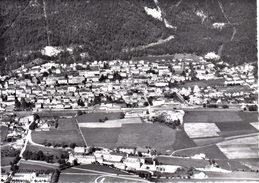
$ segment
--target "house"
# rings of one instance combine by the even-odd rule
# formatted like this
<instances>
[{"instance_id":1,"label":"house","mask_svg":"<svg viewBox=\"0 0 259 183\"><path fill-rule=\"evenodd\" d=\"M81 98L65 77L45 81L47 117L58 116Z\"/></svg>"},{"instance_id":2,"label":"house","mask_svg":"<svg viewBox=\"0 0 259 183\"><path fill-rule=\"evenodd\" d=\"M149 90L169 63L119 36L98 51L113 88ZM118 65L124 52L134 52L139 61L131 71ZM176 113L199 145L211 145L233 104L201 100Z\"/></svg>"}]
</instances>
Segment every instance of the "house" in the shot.
<instances>
[{"instance_id":1,"label":"house","mask_svg":"<svg viewBox=\"0 0 259 183\"><path fill-rule=\"evenodd\" d=\"M74 149L74 153L81 154L85 153L85 147L75 147Z\"/></svg>"},{"instance_id":2,"label":"house","mask_svg":"<svg viewBox=\"0 0 259 183\"><path fill-rule=\"evenodd\" d=\"M117 150L122 153L133 154L135 154L136 148L134 147L118 147Z\"/></svg>"},{"instance_id":3,"label":"house","mask_svg":"<svg viewBox=\"0 0 259 183\"><path fill-rule=\"evenodd\" d=\"M73 77L68 79L68 83L71 84L80 84L81 83L86 79L82 76L76 76L78 77Z\"/></svg>"},{"instance_id":4,"label":"house","mask_svg":"<svg viewBox=\"0 0 259 183\"><path fill-rule=\"evenodd\" d=\"M76 154L78 155L74 155L74 157L77 161L78 163L85 164L91 164L97 161L96 160L96 159L94 155L88 155Z\"/></svg>"}]
</instances>

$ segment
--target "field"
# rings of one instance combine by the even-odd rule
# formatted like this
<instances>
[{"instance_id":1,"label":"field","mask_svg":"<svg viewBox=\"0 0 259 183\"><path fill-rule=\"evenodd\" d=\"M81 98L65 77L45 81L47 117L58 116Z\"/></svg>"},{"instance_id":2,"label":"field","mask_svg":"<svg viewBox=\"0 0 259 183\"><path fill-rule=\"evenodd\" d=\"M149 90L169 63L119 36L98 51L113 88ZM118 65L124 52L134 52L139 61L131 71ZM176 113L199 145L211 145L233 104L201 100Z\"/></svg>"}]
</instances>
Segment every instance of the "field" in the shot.
<instances>
[{"instance_id":1,"label":"field","mask_svg":"<svg viewBox=\"0 0 259 183\"><path fill-rule=\"evenodd\" d=\"M219 134L220 136L225 138L228 137L242 135L250 134L255 133L255 130L236 130L234 131L225 131L219 132Z\"/></svg>"},{"instance_id":2,"label":"field","mask_svg":"<svg viewBox=\"0 0 259 183\"><path fill-rule=\"evenodd\" d=\"M139 118L125 118L127 119L122 119L108 120L104 122L93 122L79 123L79 127L88 128L118 128L122 127L123 124L138 124L142 123L141 119Z\"/></svg>"},{"instance_id":3,"label":"field","mask_svg":"<svg viewBox=\"0 0 259 183\"><path fill-rule=\"evenodd\" d=\"M175 139L175 130L170 129L166 126L159 124L128 124L122 126L118 139L117 146L128 146L132 147L137 146L143 146L154 147L158 152L162 152L164 153L168 150L172 150Z\"/></svg>"},{"instance_id":4,"label":"field","mask_svg":"<svg viewBox=\"0 0 259 183\"><path fill-rule=\"evenodd\" d=\"M228 92L230 93L242 91L245 92L250 92L253 90L245 86L228 86L226 87L218 87L217 89L221 92Z\"/></svg>"},{"instance_id":5,"label":"field","mask_svg":"<svg viewBox=\"0 0 259 183\"><path fill-rule=\"evenodd\" d=\"M61 172L58 183L73 183L71 182L76 183L78 182L83 183L87 183L87 182L91 183L91 182L93 183L95 179L101 175L102 174L93 174L95 175L91 174L89 175L85 173L83 174L75 174L65 173Z\"/></svg>"},{"instance_id":6,"label":"field","mask_svg":"<svg viewBox=\"0 0 259 183\"><path fill-rule=\"evenodd\" d=\"M60 144L64 143L68 145L71 143L75 142L77 145L81 146L85 145L83 140L78 129L77 128L74 119L70 118L68 119L60 119L58 123L59 125L57 129L52 129L49 131L32 131L32 140L36 143L42 144L45 140L48 142L50 142L52 144L56 143Z\"/></svg>"},{"instance_id":7,"label":"field","mask_svg":"<svg viewBox=\"0 0 259 183\"><path fill-rule=\"evenodd\" d=\"M190 139L186 133L182 130L180 131L176 131L176 135L174 144L173 145L173 149L176 150L186 148L193 147L197 146L196 145L193 140L194 139Z\"/></svg>"},{"instance_id":8,"label":"field","mask_svg":"<svg viewBox=\"0 0 259 183\"><path fill-rule=\"evenodd\" d=\"M99 119L105 119L106 117L110 120L119 119L121 118L121 114L120 112L112 113L99 112L97 113L89 113L78 116L77 115L77 119L79 123L92 122L99 122Z\"/></svg>"},{"instance_id":9,"label":"field","mask_svg":"<svg viewBox=\"0 0 259 183\"><path fill-rule=\"evenodd\" d=\"M214 79L216 80L211 79L210 80L206 80L194 81L186 82L185 84L177 86L180 87L194 87L196 85L200 87L204 87L218 85L224 85L224 83L225 79Z\"/></svg>"},{"instance_id":10,"label":"field","mask_svg":"<svg viewBox=\"0 0 259 183\"><path fill-rule=\"evenodd\" d=\"M233 180L237 179L239 183L240 179L243 179L243 182L251 182L246 180L247 179L248 179L252 178L257 179L258 182L258 173L254 172L248 172L234 171L236 172L228 173L212 172L207 172L205 173L209 176L207 177L224 178L222 177L227 178L231 178ZM256 180L252 181L255 182L255 181Z\"/></svg>"},{"instance_id":11,"label":"field","mask_svg":"<svg viewBox=\"0 0 259 183\"><path fill-rule=\"evenodd\" d=\"M228 131L243 130L254 130L255 132L257 131L253 126L248 123L240 122L232 122L230 123L216 123L217 127L221 130L219 131Z\"/></svg>"},{"instance_id":12,"label":"field","mask_svg":"<svg viewBox=\"0 0 259 183\"><path fill-rule=\"evenodd\" d=\"M93 146L102 146L110 148L114 148L118 147L116 145L118 139L118 135L120 132L120 128L81 128L81 130L86 140L87 144L88 145Z\"/></svg>"},{"instance_id":13,"label":"field","mask_svg":"<svg viewBox=\"0 0 259 183\"><path fill-rule=\"evenodd\" d=\"M258 146L258 135L252 135L254 136L242 137L234 139L228 140L222 141L224 142L217 143L218 148L223 152L228 159L240 159L253 158L257 158L258 160L258 155L259 151Z\"/></svg>"},{"instance_id":14,"label":"field","mask_svg":"<svg viewBox=\"0 0 259 183\"><path fill-rule=\"evenodd\" d=\"M13 161L15 157L1 157L1 166L6 166L11 164L9 163Z\"/></svg>"},{"instance_id":15,"label":"field","mask_svg":"<svg viewBox=\"0 0 259 183\"><path fill-rule=\"evenodd\" d=\"M205 168L207 164L208 165L209 165L209 161L205 160L195 159L183 158L167 157L157 157L158 161L164 164L170 164L182 166L190 168L192 167L201 168Z\"/></svg>"},{"instance_id":16,"label":"field","mask_svg":"<svg viewBox=\"0 0 259 183\"><path fill-rule=\"evenodd\" d=\"M48 163L42 162L43 163L39 162L41 163L31 162L30 160L26 161L25 160L21 160L21 162L19 166L19 170L43 170L54 169L58 168L58 165L56 165Z\"/></svg>"},{"instance_id":17,"label":"field","mask_svg":"<svg viewBox=\"0 0 259 183\"><path fill-rule=\"evenodd\" d=\"M258 158L254 158L253 160L253 158L245 159L239 159L238 161L244 165L245 165L254 170L259 170L259 166L258 161L259 163L259 156Z\"/></svg>"},{"instance_id":18,"label":"field","mask_svg":"<svg viewBox=\"0 0 259 183\"><path fill-rule=\"evenodd\" d=\"M135 147L140 146L147 146L155 148L160 151L165 153L167 149L168 151L173 150L173 146L175 139L175 130L171 129L166 126L159 124L150 124L141 123L137 124L123 124L121 128L81 128L82 131L85 137L86 141L88 145L102 146L110 148L114 148L120 146L131 146Z\"/></svg>"},{"instance_id":19,"label":"field","mask_svg":"<svg viewBox=\"0 0 259 183\"><path fill-rule=\"evenodd\" d=\"M219 136L217 132L221 132L220 131L216 125L214 124L216 123L184 123L184 128L189 137L192 138L208 137Z\"/></svg>"},{"instance_id":20,"label":"field","mask_svg":"<svg viewBox=\"0 0 259 183\"><path fill-rule=\"evenodd\" d=\"M252 126L258 130L259 130L259 122L254 122L250 123Z\"/></svg>"},{"instance_id":21,"label":"field","mask_svg":"<svg viewBox=\"0 0 259 183\"><path fill-rule=\"evenodd\" d=\"M184 118L184 122L187 123L197 123L195 122L203 123L201 122L209 123L230 122L234 122L243 121L243 118L238 115L243 112L224 111L186 111ZM246 117L245 115L244 118Z\"/></svg>"},{"instance_id":22,"label":"field","mask_svg":"<svg viewBox=\"0 0 259 183\"><path fill-rule=\"evenodd\" d=\"M8 132L8 127L6 126L1 125L1 141L2 143L5 139Z\"/></svg>"},{"instance_id":23,"label":"field","mask_svg":"<svg viewBox=\"0 0 259 183\"><path fill-rule=\"evenodd\" d=\"M107 167L106 166L98 165L90 164L92 165L81 165L67 169L61 172L59 180L59 182L63 183L68 182L94 182L96 178L101 176L105 174L107 175L109 174L118 175L116 174L125 175L129 175L128 173L122 172L118 170ZM108 180L112 180L114 179L110 179Z\"/></svg>"},{"instance_id":24,"label":"field","mask_svg":"<svg viewBox=\"0 0 259 183\"><path fill-rule=\"evenodd\" d=\"M27 150L34 152L38 152L40 149L44 154L48 155L46 154L61 156L59 155L63 154L67 153L67 150L65 149L58 148L60 149L54 148L44 147L32 145L28 143L26 147L26 151Z\"/></svg>"},{"instance_id":25,"label":"field","mask_svg":"<svg viewBox=\"0 0 259 183\"><path fill-rule=\"evenodd\" d=\"M227 159L226 157L219 149L216 145L213 145L209 146L197 148L184 150L182 150L178 152L174 153L174 155L181 155L190 157L191 156L195 156L193 155L202 153L206 154L206 158L221 159Z\"/></svg>"}]
</instances>

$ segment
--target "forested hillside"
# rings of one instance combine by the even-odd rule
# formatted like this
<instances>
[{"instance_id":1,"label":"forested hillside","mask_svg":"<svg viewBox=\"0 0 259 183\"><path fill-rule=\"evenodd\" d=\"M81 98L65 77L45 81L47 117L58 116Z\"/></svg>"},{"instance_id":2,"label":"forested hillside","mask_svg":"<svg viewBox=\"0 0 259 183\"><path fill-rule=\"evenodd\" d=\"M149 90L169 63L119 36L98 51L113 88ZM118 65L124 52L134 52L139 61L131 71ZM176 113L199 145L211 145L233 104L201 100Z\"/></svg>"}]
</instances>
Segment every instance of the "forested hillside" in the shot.
<instances>
[{"instance_id":1,"label":"forested hillside","mask_svg":"<svg viewBox=\"0 0 259 183\"><path fill-rule=\"evenodd\" d=\"M199 56L211 51L218 53L224 61L231 63L237 63L248 62L257 60L256 55L257 51L256 46L256 0L194 0L190 1L184 0L109 0L27 0L22 1L14 0L0 0L1 9L1 25L0 33L1 53L0 67L3 72L17 67L38 57L44 58L39 51L46 46L58 46L64 49L68 47L74 48L72 59L70 54L66 53L62 53L59 57L59 61L64 62L71 62L75 60L81 60L79 54L83 52L89 54L87 60L131 59L134 56L182 53L195 53ZM146 13L145 7L162 11L162 16L168 23L176 28L166 27L162 21L151 16ZM161 40L165 40L170 36L174 38L152 46L135 49Z\"/></svg>"}]
</instances>

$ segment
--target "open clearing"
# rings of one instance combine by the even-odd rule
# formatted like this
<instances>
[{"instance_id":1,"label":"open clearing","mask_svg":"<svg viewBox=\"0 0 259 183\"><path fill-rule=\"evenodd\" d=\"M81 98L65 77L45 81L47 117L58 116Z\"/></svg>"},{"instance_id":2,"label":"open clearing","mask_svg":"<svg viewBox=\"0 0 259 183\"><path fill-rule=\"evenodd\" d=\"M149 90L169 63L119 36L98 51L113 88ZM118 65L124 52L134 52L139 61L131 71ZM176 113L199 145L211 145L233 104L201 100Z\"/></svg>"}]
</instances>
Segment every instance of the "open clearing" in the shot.
<instances>
[{"instance_id":1,"label":"open clearing","mask_svg":"<svg viewBox=\"0 0 259 183\"><path fill-rule=\"evenodd\" d=\"M32 140L33 142L41 144L46 140L46 141L51 143L52 144L57 143L55 144L60 144L64 143L68 145L71 143L75 142L76 144L80 146L84 146L85 145L83 140L78 129L77 128L74 119L70 118L68 119L60 119L58 123L59 125L57 129L52 129L49 131L32 131Z\"/></svg>"},{"instance_id":2,"label":"open clearing","mask_svg":"<svg viewBox=\"0 0 259 183\"><path fill-rule=\"evenodd\" d=\"M186 133L187 133L190 138L194 138L207 137L219 136L217 132L221 132L220 131L216 125L214 124L216 123L184 123L184 129Z\"/></svg>"},{"instance_id":3,"label":"open clearing","mask_svg":"<svg viewBox=\"0 0 259 183\"><path fill-rule=\"evenodd\" d=\"M203 147L192 149L182 150L178 152L174 153L174 155L178 155L189 156L187 157L193 156L197 154L203 153L206 154L206 158L221 159L227 159L226 157L219 149L216 145L212 145L212 146Z\"/></svg>"},{"instance_id":4,"label":"open clearing","mask_svg":"<svg viewBox=\"0 0 259 183\"><path fill-rule=\"evenodd\" d=\"M7 135L8 131L8 127L6 126L1 125L1 141L2 143L5 139Z\"/></svg>"},{"instance_id":5,"label":"open clearing","mask_svg":"<svg viewBox=\"0 0 259 183\"><path fill-rule=\"evenodd\" d=\"M205 122L209 123L226 122L234 122L243 121L243 120L239 115L240 112L226 111L186 111L185 115L184 116L184 120L182 120L186 123L194 123L198 122L200 123Z\"/></svg>"},{"instance_id":6,"label":"open clearing","mask_svg":"<svg viewBox=\"0 0 259 183\"><path fill-rule=\"evenodd\" d=\"M96 113L87 113L76 117L78 121L78 123L95 122L99 122L100 119L105 119L106 117L110 120L120 119L121 118L121 114L120 112L114 113L107 113L103 112L100 112Z\"/></svg>"}]
</instances>

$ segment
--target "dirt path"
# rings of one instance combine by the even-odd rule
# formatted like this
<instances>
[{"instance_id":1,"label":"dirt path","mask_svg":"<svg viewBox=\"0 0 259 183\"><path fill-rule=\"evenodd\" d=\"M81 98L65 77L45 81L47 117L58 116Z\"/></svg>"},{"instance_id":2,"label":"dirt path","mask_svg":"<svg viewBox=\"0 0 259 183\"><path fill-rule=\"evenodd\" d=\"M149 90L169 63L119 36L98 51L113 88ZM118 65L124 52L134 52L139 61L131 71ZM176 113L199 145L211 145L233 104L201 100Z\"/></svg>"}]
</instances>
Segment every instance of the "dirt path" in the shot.
<instances>
[{"instance_id":1,"label":"dirt path","mask_svg":"<svg viewBox=\"0 0 259 183\"><path fill-rule=\"evenodd\" d=\"M43 0L43 5L44 15L45 21L45 25L47 36L48 45L50 46L50 40L49 31L47 19L46 6L45 0Z\"/></svg>"},{"instance_id":2,"label":"dirt path","mask_svg":"<svg viewBox=\"0 0 259 183\"><path fill-rule=\"evenodd\" d=\"M172 35L170 36L165 39L161 39L156 42L151 43L143 46L139 46L135 48L130 48L129 51L138 51L154 46L166 43L167 42L174 38L174 36ZM125 48L121 50L124 52L126 52L129 50Z\"/></svg>"},{"instance_id":3,"label":"dirt path","mask_svg":"<svg viewBox=\"0 0 259 183\"><path fill-rule=\"evenodd\" d=\"M218 0L218 3L222 13L226 20L227 20L228 24L232 24L231 23L226 14L224 11L222 3ZM235 35L237 31L235 27L233 27L233 33L230 40L231 42L233 40Z\"/></svg>"}]
</instances>

